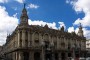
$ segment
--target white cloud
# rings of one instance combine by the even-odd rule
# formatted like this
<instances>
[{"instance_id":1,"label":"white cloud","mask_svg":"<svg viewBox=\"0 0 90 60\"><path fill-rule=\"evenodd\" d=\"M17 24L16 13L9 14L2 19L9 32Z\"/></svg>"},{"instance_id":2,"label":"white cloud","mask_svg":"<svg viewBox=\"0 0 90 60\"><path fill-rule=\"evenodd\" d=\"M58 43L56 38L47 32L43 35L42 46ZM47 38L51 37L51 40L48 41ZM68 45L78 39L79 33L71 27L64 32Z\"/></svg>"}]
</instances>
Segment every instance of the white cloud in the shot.
<instances>
[{"instance_id":1,"label":"white cloud","mask_svg":"<svg viewBox=\"0 0 90 60\"><path fill-rule=\"evenodd\" d=\"M14 1L12 0L0 0L0 3L6 3L10 1ZM13 0L19 2L20 3L24 3L25 0Z\"/></svg>"},{"instance_id":2,"label":"white cloud","mask_svg":"<svg viewBox=\"0 0 90 60\"><path fill-rule=\"evenodd\" d=\"M76 28L75 29L73 25L72 27L70 27L68 28L68 32L73 33L71 32L76 32L74 33L78 34L79 28L78 27Z\"/></svg>"},{"instance_id":3,"label":"white cloud","mask_svg":"<svg viewBox=\"0 0 90 60\"><path fill-rule=\"evenodd\" d=\"M47 24L49 28L57 29L56 24L55 22L51 23L46 22L39 20L35 20L33 21L29 19L29 25L36 25L45 26Z\"/></svg>"},{"instance_id":4,"label":"white cloud","mask_svg":"<svg viewBox=\"0 0 90 60\"><path fill-rule=\"evenodd\" d=\"M64 23L65 22L58 22L60 26L59 25L59 30L63 25L66 30L66 27Z\"/></svg>"},{"instance_id":5,"label":"white cloud","mask_svg":"<svg viewBox=\"0 0 90 60\"><path fill-rule=\"evenodd\" d=\"M13 17L17 17L18 12L17 14L16 12L13 16Z\"/></svg>"},{"instance_id":6,"label":"white cloud","mask_svg":"<svg viewBox=\"0 0 90 60\"><path fill-rule=\"evenodd\" d=\"M83 33L86 38L87 36L87 39L90 39L90 30L89 30L86 28L81 29L83 30ZM78 32L79 28L74 29L74 27L69 27L68 29L68 33L69 31L70 33L75 31L76 34L78 34Z\"/></svg>"},{"instance_id":7,"label":"white cloud","mask_svg":"<svg viewBox=\"0 0 90 60\"><path fill-rule=\"evenodd\" d=\"M66 3L70 3L70 0L66 0Z\"/></svg>"},{"instance_id":8,"label":"white cloud","mask_svg":"<svg viewBox=\"0 0 90 60\"><path fill-rule=\"evenodd\" d=\"M39 8L39 6L35 4L30 3L27 8L35 9Z\"/></svg>"},{"instance_id":9,"label":"white cloud","mask_svg":"<svg viewBox=\"0 0 90 60\"><path fill-rule=\"evenodd\" d=\"M77 18L77 20L74 20L76 21L72 24L74 25L78 25L80 22L84 28L83 31L84 29L84 35L88 38L89 37L90 39L90 30L86 29L89 28L90 28L90 0L66 0L66 3L68 3L72 5L74 10L79 14L80 13L84 13L86 15L82 18Z\"/></svg>"},{"instance_id":10,"label":"white cloud","mask_svg":"<svg viewBox=\"0 0 90 60\"><path fill-rule=\"evenodd\" d=\"M20 3L24 3L25 0L14 0Z\"/></svg>"},{"instance_id":11,"label":"white cloud","mask_svg":"<svg viewBox=\"0 0 90 60\"><path fill-rule=\"evenodd\" d=\"M87 39L90 39L90 30L86 29L88 28L83 28L84 34L86 38L87 36Z\"/></svg>"},{"instance_id":12,"label":"white cloud","mask_svg":"<svg viewBox=\"0 0 90 60\"><path fill-rule=\"evenodd\" d=\"M69 27L68 30L68 32L71 32L69 33L74 32L74 27Z\"/></svg>"},{"instance_id":13,"label":"white cloud","mask_svg":"<svg viewBox=\"0 0 90 60\"><path fill-rule=\"evenodd\" d=\"M66 29L65 23L64 25L64 22L58 22L60 26L58 27L56 27L56 23L54 22L51 23L45 22L41 20L35 20L33 21L29 19L29 25L34 25L45 26L47 24L49 28L56 29L60 29L63 25Z\"/></svg>"},{"instance_id":14,"label":"white cloud","mask_svg":"<svg viewBox=\"0 0 90 60\"><path fill-rule=\"evenodd\" d=\"M0 0L0 3L6 3L10 0Z\"/></svg>"},{"instance_id":15,"label":"white cloud","mask_svg":"<svg viewBox=\"0 0 90 60\"><path fill-rule=\"evenodd\" d=\"M18 19L16 17L10 16L8 14L8 12L7 12L5 7L0 6L0 45L4 44L6 39L7 33L12 33L13 29L14 30L18 23Z\"/></svg>"},{"instance_id":16,"label":"white cloud","mask_svg":"<svg viewBox=\"0 0 90 60\"><path fill-rule=\"evenodd\" d=\"M74 23L74 25L78 25L79 23L83 23L81 24L85 27L90 27L90 0L70 0L68 1L73 3L71 4L76 12L79 13L83 13L81 12L85 13L85 15L82 19L78 18Z\"/></svg>"}]
</instances>

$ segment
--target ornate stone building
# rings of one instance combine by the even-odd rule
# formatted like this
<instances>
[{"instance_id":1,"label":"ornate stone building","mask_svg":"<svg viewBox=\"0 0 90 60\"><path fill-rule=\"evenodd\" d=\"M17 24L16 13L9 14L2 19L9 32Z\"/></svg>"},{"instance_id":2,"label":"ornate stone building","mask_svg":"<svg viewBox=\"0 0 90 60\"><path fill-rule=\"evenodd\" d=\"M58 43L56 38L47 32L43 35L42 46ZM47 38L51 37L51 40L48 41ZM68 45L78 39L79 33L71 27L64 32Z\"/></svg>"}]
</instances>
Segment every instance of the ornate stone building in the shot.
<instances>
[{"instance_id":1,"label":"ornate stone building","mask_svg":"<svg viewBox=\"0 0 90 60\"><path fill-rule=\"evenodd\" d=\"M49 28L48 25L45 25L44 27L36 25L29 25L28 22L28 18L27 11L24 5L20 19L20 23L16 28L11 35L8 35L6 41L5 45L3 45L3 51L4 55L7 60L66 60L71 57L76 58L81 56L85 56L86 44L86 39L83 35L83 32L82 27L80 24L79 30L77 35L75 32L70 33L65 31L64 32L64 27L62 26L60 30L57 30Z\"/></svg>"}]
</instances>

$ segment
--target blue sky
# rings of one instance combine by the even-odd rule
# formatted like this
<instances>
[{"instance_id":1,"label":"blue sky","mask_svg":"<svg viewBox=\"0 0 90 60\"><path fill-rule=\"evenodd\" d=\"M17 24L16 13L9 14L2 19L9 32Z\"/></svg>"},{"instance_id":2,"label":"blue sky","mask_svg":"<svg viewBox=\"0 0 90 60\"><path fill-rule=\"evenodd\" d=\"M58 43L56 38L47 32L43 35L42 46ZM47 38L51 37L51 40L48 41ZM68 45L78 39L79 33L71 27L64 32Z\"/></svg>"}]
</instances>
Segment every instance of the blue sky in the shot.
<instances>
[{"instance_id":1,"label":"blue sky","mask_svg":"<svg viewBox=\"0 0 90 60\"><path fill-rule=\"evenodd\" d=\"M54 0L51 1L47 0L30 0L32 1L27 0L25 1L23 1L27 4L26 8L29 4L35 4L36 6L40 6L39 7L35 9L36 8L31 8L27 9L29 18L32 20L43 20L45 22L50 22L48 23L54 22L58 25L55 25L58 27L59 26L58 23L60 21L64 22L67 28L70 26L72 26L72 22L73 24L74 22L77 18L81 18L85 15L83 13L77 14L73 9L71 5L66 3L66 0L56 0L58 1ZM20 17L23 6L23 3L20 3L16 1L11 1L5 4L0 4L6 7L6 10L9 14L11 16L16 13L18 13L17 16L18 20ZM15 9L17 10L14 10Z\"/></svg>"},{"instance_id":2,"label":"blue sky","mask_svg":"<svg viewBox=\"0 0 90 60\"><path fill-rule=\"evenodd\" d=\"M46 23L50 28L56 29L60 29L61 26L64 26L66 31L67 29L70 32L75 31L77 34L78 30L79 23L81 23L83 27L84 35L85 37L90 38L90 16L89 18L90 14L90 0L0 0L0 21L1 19L0 26L0 44L1 46L4 42L5 44L5 41L7 34L11 34L12 33L19 22L22 9L23 9L23 3L26 3L26 8L28 12L29 20L29 24L32 25L30 24L35 25L43 25L43 27Z\"/></svg>"}]
</instances>

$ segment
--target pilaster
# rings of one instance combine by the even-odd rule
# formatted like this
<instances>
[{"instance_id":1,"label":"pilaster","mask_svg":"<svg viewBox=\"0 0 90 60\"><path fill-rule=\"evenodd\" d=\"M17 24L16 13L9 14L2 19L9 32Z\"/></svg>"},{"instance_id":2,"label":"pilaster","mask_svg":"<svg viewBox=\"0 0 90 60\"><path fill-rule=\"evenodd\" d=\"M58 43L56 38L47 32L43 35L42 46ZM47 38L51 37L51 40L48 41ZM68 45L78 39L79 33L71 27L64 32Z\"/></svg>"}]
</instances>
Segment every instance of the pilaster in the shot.
<instances>
[{"instance_id":1,"label":"pilaster","mask_svg":"<svg viewBox=\"0 0 90 60\"><path fill-rule=\"evenodd\" d=\"M18 60L18 52L15 52L15 60Z\"/></svg>"},{"instance_id":2,"label":"pilaster","mask_svg":"<svg viewBox=\"0 0 90 60\"><path fill-rule=\"evenodd\" d=\"M16 60L15 52L13 52L12 55L13 60Z\"/></svg>"},{"instance_id":3,"label":"pilaster","mask_svg":"<svg viewBox=\"0 0 90 60\"><path fill-rule=\"evenodd\" d=\"M42 46L42 51L41 56L42 54L41 58L42 56L41 60L45 60L45 53L43 48Z\"/></svg>"},{"instance_id":4,"label":"pilaster","mask_svg":"<svg viewBox=\"0 0 90 60\"><path fill-rule=\"evenodd\" d=\"M28 47L30 47L30 32L28 30Z\"/></svg>"},{"instance_id":5,"label":"pilaster","mask_svg":"<svg viewBox=\"0 0 90 60\"><path fill-rule=\"evenodd\" d=\"M20 47L20 31L18 31L18 47Z\"/></svg>"},{"instance_id":6,"label":"pilaster","mask_svg":"<svg viewBox=\"0 0 90 60\"><path fill-rule=\"evenodd\" d=\"M59 38L57 36L57 49L59 49Z\"/></svg>"},{"instance_id":7,"label":"pilaster","mask_svg":"<svg viewBox=\"0 0 90 60\"><path fill-rule=\"evenodd\" d=\"M22 30L22 47L25 47L25 30Z\"/></svg>"},{"instance_id":8,"label":"pilaster","mask_svg":"<svg viewBox=\"0 0 90 60\"><path fill-rule=\"evenodd\" d=\"M39 43L41 44L43 39L42 38L41 34L39 32L39 40L40 42Z\"/></svg>"},{"instance_id":9,"label":"pilaster","mask_svg":"<svg viewBox=\"0 0 90 60\"><path fill-rule=\"evenodd\" d=\"M32 46L32 33L30 33L30 46Z\"/></svg>"},{"instance_id":10,"label":"pilaster","mask_svg":"<svg viewBox=\"0 0 90 60\"><path fill-rule=\"evenodd\" d=\"M35 46L34 43L34 33L32 33L32 46L34 47Z\"/></svg>"}]
</instances>

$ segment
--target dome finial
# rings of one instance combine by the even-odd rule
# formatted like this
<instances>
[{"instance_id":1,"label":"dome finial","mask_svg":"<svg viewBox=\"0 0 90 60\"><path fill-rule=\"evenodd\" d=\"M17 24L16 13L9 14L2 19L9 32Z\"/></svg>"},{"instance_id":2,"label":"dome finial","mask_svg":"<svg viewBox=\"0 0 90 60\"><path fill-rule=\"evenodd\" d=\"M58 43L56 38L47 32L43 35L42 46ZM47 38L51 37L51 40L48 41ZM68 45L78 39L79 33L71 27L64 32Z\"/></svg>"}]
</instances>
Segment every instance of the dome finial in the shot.
<instances>
[{"instance_id":1,"label":"dome finial","mask_svg":"<svg viewBox=\"0 0 90 60\"><path fill-rule=\"evenodd\" d=\"M80 24L79 28L82 29L82 25L83 24L79 23Z\"/></svg>"},{"instance_id":2,"label":"dome finial","mask_svg":"<svg viewBox=\"0 0 90 60\"><path fill-rule=\"evenodd\" d=\"M23 2L23 6L22 13L20 19L21 20L20 23L22 25L26 25L24 24L28 25L28 17L26 7L25 9L26 4L24 3Z\"/></svg>"}]
</instances>

